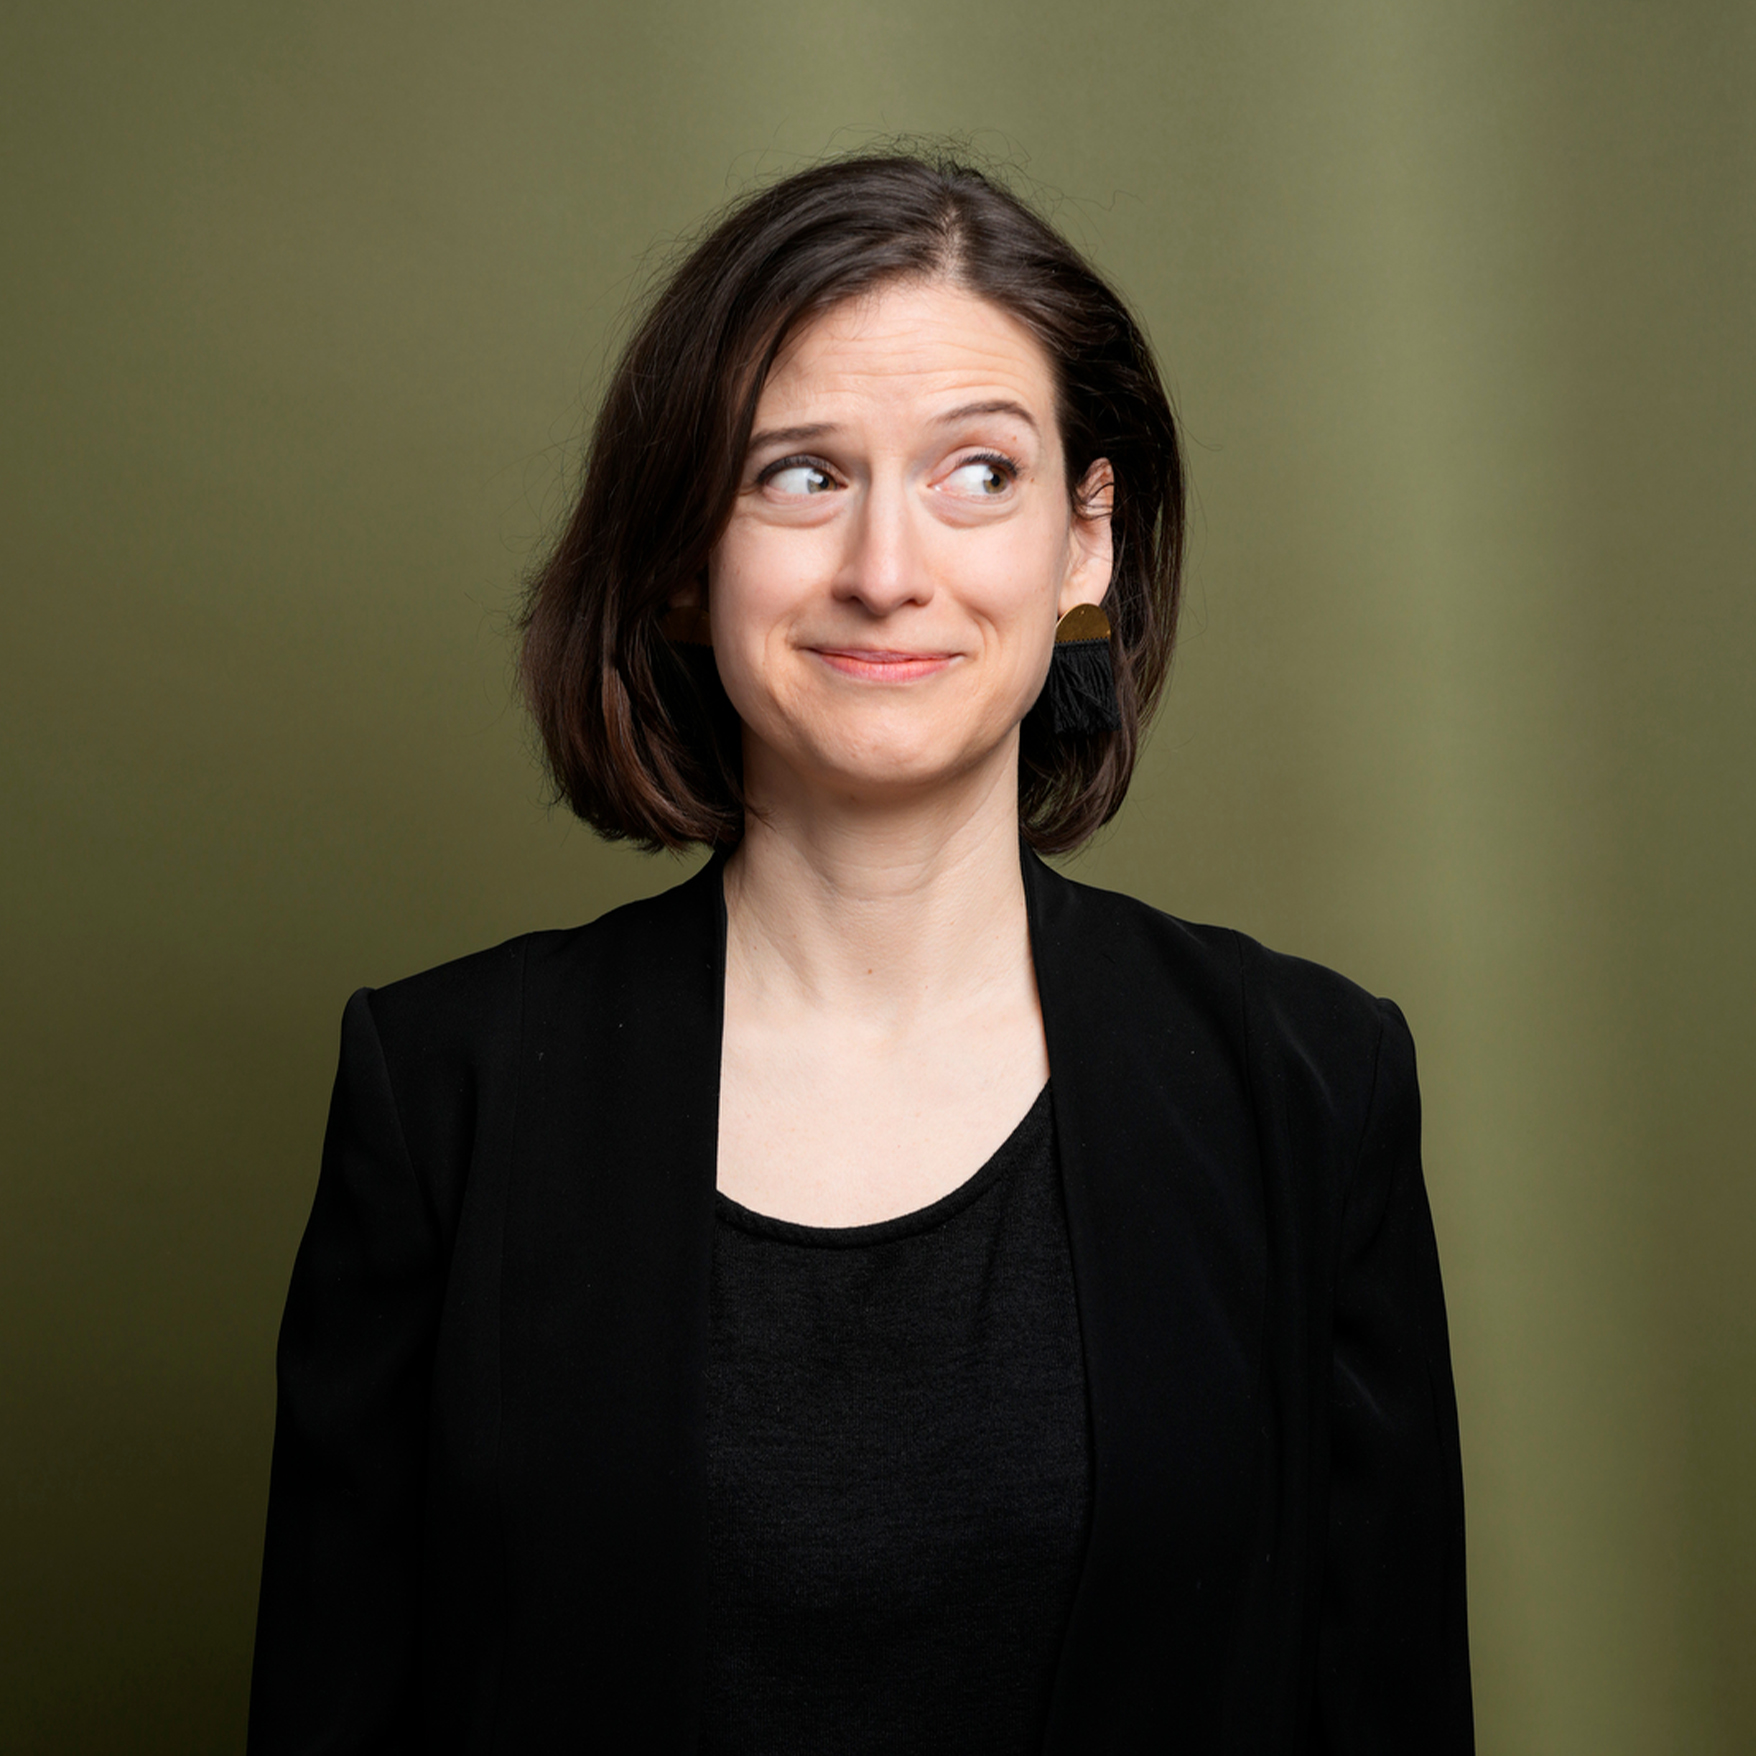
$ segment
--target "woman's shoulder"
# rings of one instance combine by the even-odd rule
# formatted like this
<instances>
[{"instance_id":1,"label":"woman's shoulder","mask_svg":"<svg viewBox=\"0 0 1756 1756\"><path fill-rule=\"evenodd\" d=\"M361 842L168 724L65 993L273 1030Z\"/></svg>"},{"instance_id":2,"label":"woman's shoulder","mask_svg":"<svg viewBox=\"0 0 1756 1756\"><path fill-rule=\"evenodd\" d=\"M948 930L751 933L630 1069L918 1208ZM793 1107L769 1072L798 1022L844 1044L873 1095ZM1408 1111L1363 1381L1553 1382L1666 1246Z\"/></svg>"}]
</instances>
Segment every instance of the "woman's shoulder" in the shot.
<instances>
[{"instance_id":1,"label":"woman's shoulder","mask_svg":"<svg viewBox=\"0 0 1756 1756\"><path fill-rule=\"evenodd\" d=\"M1397 1006L1325 964L1268 947L1240 929L1188 920L1124 893L1082 883L1039 863L1035 902L1051 955L1073 971L1099 972L1108 1000L1136 1021L1194 1013L1253 1061L1306 1067L1330 1087L1369 1080L1387 1040L1407 1041L1407 1027Z\"/></svg>"},{"instance_id":2,"label":"woman's shoulder","mask_svg":"<svg viewBox=\"0 0 1756 1756\"><path fill-rule=\"evenodd\" d=\"M1162 909L1130 894L1088 884L1035 860L1038 916L1053 934L1091 938L1109 945L1112 961L1145 957L1149 968L1209 973L1218 981L1247 981L1290 1019L1308 1016L1328 1020L1355 1015L1375 1015L1387 1003L1337 970L1307 958L1268 947L1241 929L1191 920Z\"/></svg>"},{"instance_id":3,"label":"woman's shoulder","mask_svg":"<svg viewBox=\"0 0 1756 1756\"><path fill-rule=\"evenodd\" d=\"M630 989L658 975L667 960L699 961L716 928L717 893L708 891L706 868L677 885L611 909L592 920L572 927L531 931L362 992L388 1053L393 1047L429 1058L449 1052L476 1055L516 1036L532 1011L551 1012L558 995L597 1007L625 1002Z\"/></svg>"},{"instance_id":4,"label":"woman's shoulder","mask_svg":"<svg viewBox=\"0 0 1756 1756\"><path fill-rule=\"evenodd\" d=\"M704 898L699 876L669 890L616 908L581 926L527 933L374 988L360 988L349 1002L342 1029L342 1084L387 1093L409 1152L439 1211L455 1217L477 1140L504 1137L518 1111L519 1092L530 1068L602 1061L601 1051L635 1022L642 1042L679 1025L676 971L699 967L717 929L717 897Z\"/></svg>"}]
</instances>

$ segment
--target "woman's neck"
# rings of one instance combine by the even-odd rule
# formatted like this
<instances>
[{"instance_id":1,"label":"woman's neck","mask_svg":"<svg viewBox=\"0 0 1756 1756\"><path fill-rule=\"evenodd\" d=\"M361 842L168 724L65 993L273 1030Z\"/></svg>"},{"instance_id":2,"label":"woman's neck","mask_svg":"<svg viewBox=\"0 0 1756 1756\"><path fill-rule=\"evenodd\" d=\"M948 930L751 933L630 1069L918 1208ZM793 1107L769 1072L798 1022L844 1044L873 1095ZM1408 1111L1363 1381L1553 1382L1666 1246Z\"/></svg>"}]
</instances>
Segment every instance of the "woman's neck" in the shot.
<instances>
[{"instance_id":1,"label":"woman's neck","mask_svg":"<svg viewBox=\"0 0 1756 1756\"><path fill-rule=\"evenodd\" d=\"M824 797L763 799L726 868L729 974L754 999L810 1010L856 1007L867 1019L903 1029L925 1010L961 1003L983 991L1029 982L1030 950L1020 862L1015 761L923 798L887 806Z\"/></svg>"}]
</instances>

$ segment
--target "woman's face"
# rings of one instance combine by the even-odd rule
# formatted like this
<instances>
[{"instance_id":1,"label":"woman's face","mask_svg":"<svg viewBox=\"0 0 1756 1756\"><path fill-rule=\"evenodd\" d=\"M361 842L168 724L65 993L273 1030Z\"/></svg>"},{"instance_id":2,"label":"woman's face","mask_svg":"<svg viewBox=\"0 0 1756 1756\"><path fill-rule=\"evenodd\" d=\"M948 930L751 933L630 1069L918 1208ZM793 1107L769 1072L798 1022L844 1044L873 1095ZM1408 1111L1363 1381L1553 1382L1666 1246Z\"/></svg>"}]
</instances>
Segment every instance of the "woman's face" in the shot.
<instances>
[{"instance_id":1,"label":"woman's face","mask_svg":"<svg viewBox=\"0 0 1756 1756\"><path fill-rule=\"evenodd\" d=\"M775 798L798 784L871 800L915 795L986 764L1015 762L1017 727L1043 685L1058 617L1077 603L1101 601L1111 576L1108 516L1075 518L1066 480L1049 358L1027 329L998 306L940 281L893 283L836 307L799 332L778 360L761 395L734 510L709 562L708 601L718 669L745 728L745 783L753 803ZM1108 465L1098 464L1083 485L1107 502Z\"/></svg>"}]
</instances>

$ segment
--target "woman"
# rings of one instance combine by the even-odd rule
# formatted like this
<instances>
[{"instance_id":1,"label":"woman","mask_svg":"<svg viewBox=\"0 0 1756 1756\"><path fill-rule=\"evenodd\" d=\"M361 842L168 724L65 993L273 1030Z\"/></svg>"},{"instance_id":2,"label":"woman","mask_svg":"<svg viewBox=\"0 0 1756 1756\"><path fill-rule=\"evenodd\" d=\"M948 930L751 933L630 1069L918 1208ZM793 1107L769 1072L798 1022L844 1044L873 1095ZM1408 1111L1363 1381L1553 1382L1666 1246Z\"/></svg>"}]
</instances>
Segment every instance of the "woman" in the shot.
<instances>
[{"instance_id":1,"label":"woman","mask_svg":"<svg viewBox=\"0 0 1756 1756\"><path fill-rule=\"evenodd\" d=\"M626 350L599 419L580 505L528 604L523 672L561 793L602 834L715 852L695 879L576 931L534 935L350 1001L319 1189L287 1306L252 1716L253 1750L447 1749L1457 1751L1471 1747L1458 1445L1437 1261L1420 1170L1413 1050L1399 1012L1327 971L1065 880L1037 856L1078 846L1118 808L1168 664L1177 609L1183 500L1175 427L1147 346L1114 292L1038 217L969 168L880 156L813 168L734 207L683 262Z\"/></svg>"}]
</instances>

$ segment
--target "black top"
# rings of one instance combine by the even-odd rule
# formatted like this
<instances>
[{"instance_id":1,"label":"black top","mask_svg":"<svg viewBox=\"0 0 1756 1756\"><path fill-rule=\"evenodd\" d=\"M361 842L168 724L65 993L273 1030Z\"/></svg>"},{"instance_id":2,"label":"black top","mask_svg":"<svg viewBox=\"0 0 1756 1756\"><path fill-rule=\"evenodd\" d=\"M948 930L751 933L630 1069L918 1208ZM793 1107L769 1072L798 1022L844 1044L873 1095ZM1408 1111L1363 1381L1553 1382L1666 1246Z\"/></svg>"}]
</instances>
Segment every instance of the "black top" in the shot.
<instances>
[{"instance_id":1,"label":"black top","mask_svg":"<svg viewBox=\"0 0 1756 1756\"><path fill-rule=\"evenodd\" d=\"M705 1756L807 1752L1023 1752L1041 1747L1058 1658L1083 1559L1091 1473L1079 1324L1047 1086L1011 1136L973 1178L929 1208L873 1225L823 1229L772 1219L718 1198L707 1356L707 1653L701 1748Z\"/></svg>"}]
</instances>

